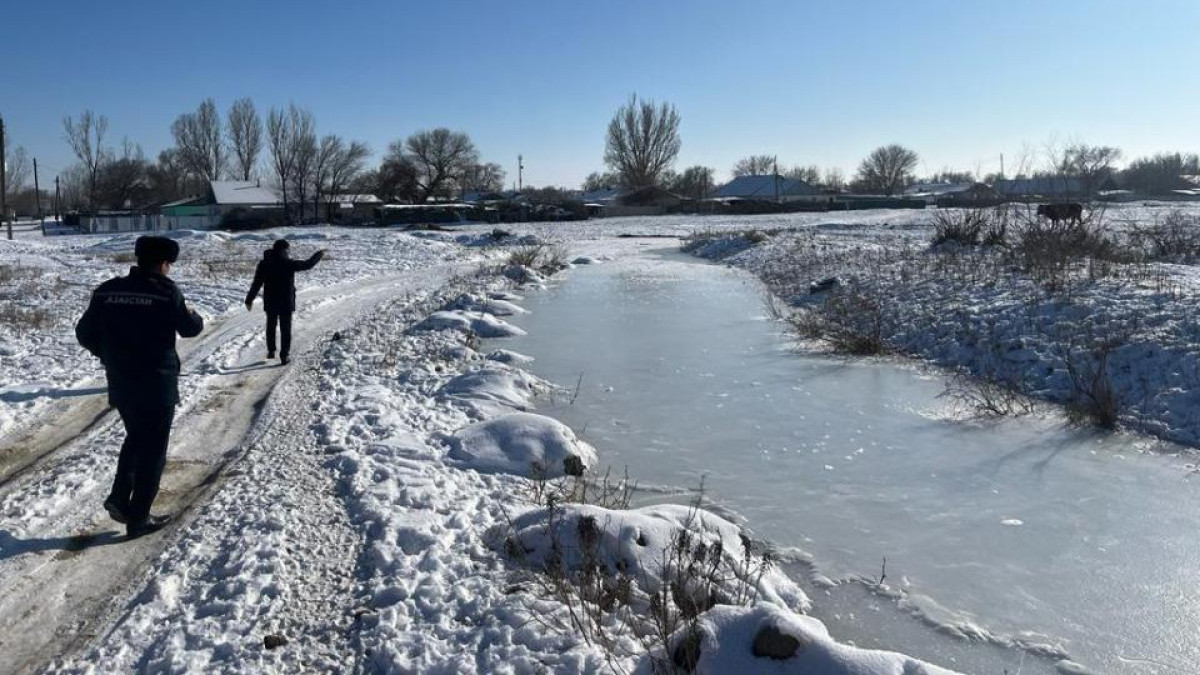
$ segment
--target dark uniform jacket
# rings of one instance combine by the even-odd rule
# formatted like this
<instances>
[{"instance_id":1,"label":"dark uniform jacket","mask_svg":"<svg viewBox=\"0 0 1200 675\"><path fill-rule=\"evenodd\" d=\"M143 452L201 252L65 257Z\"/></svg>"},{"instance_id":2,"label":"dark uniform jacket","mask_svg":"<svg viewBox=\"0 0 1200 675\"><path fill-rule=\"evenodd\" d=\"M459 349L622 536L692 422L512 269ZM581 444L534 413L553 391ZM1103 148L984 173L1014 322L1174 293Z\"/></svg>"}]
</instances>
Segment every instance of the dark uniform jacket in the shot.
<instances>
[{"instance_id":1,"label":"dark uniform jacket","mask_svg":"<svg viewBox=\"0 0 1200 675\"><path fill-rule=\"evenodd\" d=\"M176 334L186 338L198 335L204 329L201 316L186 307L183 295L172 280L162 275L133 267L128 276L115 278L103 283L94 291L89 306L76 326L76 336L82 346L101 359L106 371L110 403L115 406L150 408L176 405L179 401L178 384L180 360L175 349Z\"/></svg>"},{"instance_id":2,"label":"dark uniform jacket","mask_svg":"<svg viewBox=\"0 0 1200 675\"><path fill-rule=\"evenodd\" d=\"M296 291L294 283L295 272L311 269L321 260L324 252L318 251L305 261L290 260L286 251L281 252L268 248L264 253L263 259L258 263L252 285L246 298L246 304L251 304L262 288L264 298L263 302L264 310L270 314L292 314L296 308Z\"/></svg>"}]
</instances>

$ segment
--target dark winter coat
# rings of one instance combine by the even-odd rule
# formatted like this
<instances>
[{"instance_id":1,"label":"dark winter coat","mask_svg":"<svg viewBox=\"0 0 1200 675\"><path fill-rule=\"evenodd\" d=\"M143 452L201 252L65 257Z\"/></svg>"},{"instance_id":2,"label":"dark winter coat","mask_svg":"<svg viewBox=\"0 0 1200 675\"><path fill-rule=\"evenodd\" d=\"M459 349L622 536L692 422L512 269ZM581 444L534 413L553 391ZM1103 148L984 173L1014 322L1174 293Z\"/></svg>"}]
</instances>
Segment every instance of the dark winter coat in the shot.
<instances>
[{"instance_id":1,"label":"dark winter coat","mask_svg":"<svg viewBox=\"0 0 1200 675\"><path fill-rule=\"evenodd\" d=\"M246 298L247 306L252 303L262 288L264 310L270 314L286 314L294 312L296 308L296 290L294 282L295 272L309 270L323 258L323 251L318 251L305 261L290 260L286 251L278 251L268 248L264 253L263 259L258 263L252 285Z\"/></svg>"},{"instance_id":2,"label":"dark winter coat","mask_svg":"<svg viewBox=\"0 0 1200 675\"><path fill-rule=\"evenodd\" d=\"M115 278L103 283L94 291L88 307L75 329L78 343L102 361L107 375L110 404L119 407L153 408L173 406L179 402L178 383L180 360L175 348L176 334L185 338L197 336L203 330L203 319L186 306L183 295L173 281L165 276L133 267L128 276Z\"/></svg>"}]
</instances>

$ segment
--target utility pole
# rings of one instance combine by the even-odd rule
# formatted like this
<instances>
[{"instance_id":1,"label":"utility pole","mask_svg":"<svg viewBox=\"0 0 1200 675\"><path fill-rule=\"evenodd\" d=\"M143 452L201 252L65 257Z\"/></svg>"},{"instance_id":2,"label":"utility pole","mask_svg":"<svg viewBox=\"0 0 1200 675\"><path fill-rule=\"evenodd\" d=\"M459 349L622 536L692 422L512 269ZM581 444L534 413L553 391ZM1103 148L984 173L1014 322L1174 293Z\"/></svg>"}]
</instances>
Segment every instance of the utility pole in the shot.
<instances>
[{"instance_id":1,"label":"utility pole","mask_svg":"<svg viewBox=\"0 0 1200 675\"><path fill-rule=\"evenodd\" d=\"M1001 179L1005 179L1004 164L1004 157L1002 152L1000 155L1000 175Z\"/></svg>"},{"instance_id":2,"label":"utility pole","mask_svg":"<svg viewBox=\"0 0 1200 675\"><path fill-rule=\"evenodd\" d=\"M7 237L9 241L13 239L12 221L8 218L6 199L7 186L6 171L5 132L3 118L0 116L0 218L6 220L7 224Z\"/></svg>"},{"instance_id":3,"label":"utility pole","mask_svg":"<svg viewBox=\"0 0 1200 675\"><path fill-rule=\"evenodd\" d=\"M55 187L54 210L55 221L61 226L60 208L59 185L59 176L55 175Z\"/></svg>"},{"instance_id":4,"label":"utility pole","mask_svg":"<svg viewBox=\"0 0 1200 675\"><path fill-rule=\"evenodd\" d=\"M779 178L777 159L777 155L773 159L773 174L775 194L775 200L777 204L780 203Z\"/></svg>"},{"instance_id":5,"label":"utility pole","mask_svg":"<svg viewBox=\"0 0 1200 675\"><path fill-rule=\"evenodd\" d=\"M523 191L523 155L519 154L518 157L518 192Z\"/></svg>"},{"instance_id":6,"label":"utility pole","mask_svg":"<svg viewBox=\"0 0 1200 675\"><path fill-rule=\"evenodd\" d=\"M41 228L43 236L45 235L45 220L42 211L40 201L40 187L39 180L37 159L35 157L33 160L34 179L35 185L35 200L37 215L41 223Z\"/></svg>"}]
</instances>

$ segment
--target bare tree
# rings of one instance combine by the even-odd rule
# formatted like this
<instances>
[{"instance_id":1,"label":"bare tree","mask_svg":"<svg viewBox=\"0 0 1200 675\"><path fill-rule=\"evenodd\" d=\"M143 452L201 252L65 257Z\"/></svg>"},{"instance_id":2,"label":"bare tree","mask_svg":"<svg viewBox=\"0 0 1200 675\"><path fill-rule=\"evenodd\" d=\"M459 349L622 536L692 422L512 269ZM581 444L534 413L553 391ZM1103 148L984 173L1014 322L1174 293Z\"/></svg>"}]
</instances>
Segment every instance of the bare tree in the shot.
<instances>
[{"instance_id":1,"label":"bare tree","mask_svg":"<svg viewBox=\"0 0 1200 675\"><path fill-rule=\"evenodd\" d=\"M833 167L825 170L823 179L821 183L826 189L830 190L839 191L844 189L846 184L844 174L840 168Z\"/></svg>"},{"instance_id":2,"label":"bare tree","mask_svg":"<svg viewBox=\"0 0 1200 675\"><path fill-rule=\"evenodd\" d=\"M86 183L84 187L86 194L82 201L76 202L77 206L93 206L97 200L97 190L101 168L107 160L108 154L102 143L108 128L108 119L102 115L97 116L90 110L84 110L77 121L68 116L63 121L65 139L71 147L73 152L84 168Z\"/></svg>"},{"instance_id":3,"label":"bare tree","mask_svg":"<svg viewBox=\"0 0 1200 675\"><path fill-rule=\"evenodd\" d=\"M620 176L623 185L632 188L659 185L678 155L681 145L679 130L681 118L674 106L665 102L657 105L652 101L641 101L634 93L628 103L617 110L608 126L604 161L609 168Z\"/></svg>"},{"instance_id":4,"label":"bare tree","mask_svg":"<svg viewBox=\"0 0 1200 675\"><path fill-rule=\"evenodd\" d=\"M784 172L784 176L790 179L801 181L812 186L820 185L821 175L819 167L814 164L809 166L796 166Z\"/></svg>"},{"instance_id":5,"label":"bare tree","mask_svg":"<svg viewBox=\"0 0 1200 675\"><path fill-rule=\"evenodd\" d=\"M101 171L98 188L99 204L111 209L121 209L135 207L145 202L150 197L150 189L147 171L147 164L141 147L125 138L122 142L122 154L107 161Z\"/></svg>"},{"instance_id":6,"label":"bare tree","mask_svg":"<svg viewBox=\"0 0 1200 675\"><path fill-rule=\"evenodd\" d=\"M82 161L74 164L59 174L60 180L60 202L64 210L77 210L87 208L92 202L91 193L91 177L89 169Z\"/></svg>"},{"instance_id":7,"label":"bare tree","mask_svg":"<svg viewBox=\"0 0 1200 675\"><path fill-rule=\"evenodd\" d=\"M195 178L190 176L183 164L176 149L172 148L160 152L156 162L147 166L147 178L152 199L159 203L175 201L193 193L198 187Z\"/></svg>"},{"instance_id":8,"label":"bare tree","mask_svg":"<svg viewBox=\"0 0 1200 675\"><path fill-rule=\"evenodd\" d=\"M332 210L339 196L352 181L363 171L366 159L370 153L368 146L359 142L352 142L348 145L337 135L325 135L320 141L316 155L313 188L314 192L313 204L315 213L320 214L320 204L325 203L325 220L332 220Z\"/></svg>"},{"instance_id":9,"label":"bare tree","mask_svg":"<svg viewBox=\"0 0 1200 675\"><path fill-rule=\"evenodd\" d=\"M205 180L221 180L227 159L222 131L222 121L212 98L204 100L194 113L186 113L179 116L172 125L172 131L180 156L190 172Z\"/></svg>"},{"instance_id":10,"label":"bare tree","mask_svg":"<svg viewBox=\"0 0 1200 675\"><path fill-rule=\"evenodd\" d=\"M697 165L686 168L681 174L679 174L670 186L671 190L683 196L694 199L701 199L707 196L714 186L714 170L708 167Z\"/></svg>"},{"instance_id":11,"label":"bare tree","mask_svg":"<svg viewBox=\"0 0 1200 675\"><path fill-rule=\"evenodd\" d=\"M1161 153L1150 157L1142 157L1132 160L1121 174L1121 182L1124 187L1149 194L1160 195L1170 194L1174 190L1188 186L1181 176L1191 176L1200 175L1200 157L1195 154Z\"/></svg>"},{"instance_id":12,"label":"bare tree","mask_svg":"<svg viewBox=\"0 0 1200 675\"><path fill-rule=\"evenodd\" d=\"M737 177L752 175L774 175L776 164L776 158L771 155L750 155L739 160L735 164L732 170L732 176Z\"/></svg>"},{"instance_id":13,"label":"bare tree","mask_svg":"<svg viewBox=\"0 0 1200 675\"><path fill-rule=\"evenodd\" d=\"M30 172L30 163L28 155L24 147L20 146L12 147L6 146L3 160L5 164L4 182L0 187L4 194L10 197L17 195L24 187Z\"/></svg>"},{"instance_id":14,"label":"bare tree","mask_svg":"<svg viewBox=\"0 0 1200 675\"><path fill-rule=\"evenodd\" d=\"M396 149L399 143L392 143L392 149L385 158L375 176L376 181L372 190L382 199L389 202L398 202L411 203L417 201L421 193L421 188L418 183L418 172L416 167L402 152L398 153Z\"/></svg>"},{"instance_id":15,"label":"bare tree","mask_svg":"<svg viewBox=\"0 0 1200 675\"><path fill-rule=\"evenodd\" d=\"M268 115L266 126L268 147L272 157L272 166L283 201L285 212L289 213L293 195L299 196L302 208L304 189L295 182L303 183L315 155L315 124L311 113L291 103L286 110L272 108Z\"/></svg>"},{"instance_id":16,"label":"bare tree","mask_svg":"<svg viewBox=\"0 0 1200 675\"><path fill-rule=\"evenodd\" d=\"M899 192L911 181L912 173L918 162L918 156L914 151L897 144L892 144L875 149L859 166L857 180L865 190L882 192L887 195L893 195Z\"/></svg>"},{"instance_id":17,"label":"bare tree","mask_svg":"<svg viewBox=\"0 0 1200 675\"><path fill-rule=\"evenodd\" d=\"M496 192L502 191L506 174L503 168L497 163L476 163L465 168L460 184L463 191Z\"/></svg>"},{"instance_id":18,"label":"bare tree","mask_svg":"<svg viewBox=\"0 0 1200 675\"><path fill-rule=\"evenodd\" d=\"M262 122L250 98L243 98L234 102L229 111L227 119L229 143L236 160L236 167L243 181L250 181L262 149Z\"/></svg>"},{"instance_id":19,"label":"bare tree","mask_svg":"<svg viewBox=\"0 0 1200 675\"><path fill-rule=\"evenodd\" d=\"M415 168L417 183L420 189L419 200L425 201L434 196L448 196L467 170L478 162L478 153L469 136L465 133L452 131L446 128L437 128L432 130L422 130L408 137L403 144L393 143L389 149L389 157L394 158L402 156Z\"/></svg>"},{"instance_id":20,"label":"bare tree","mask_svg":"<svg viewBox=\"0 0 1200 675\"><path fill-rule=\"evenodd\" d=\"M592 172L586 177L581 186L581 189L586 192L591 192L603 189L616 187L621 184L621 178L616 173L610 172Z\"/></svg>"},{"instance_id":21,"label":"bare tree","mask_svg":"<svg viewBox=\"0 0 1200 675\"><path fill-rule=\"evenodd\" d=\"M309 190L316 182L316 173L319 150L314 121L310 113L302 118L295 137L295 161L293 167L294 173L289 183L295 189L295 202L299 208L299 217L302 222L305 217L304 210ZM312 216L317 217L315 211Z\"/></svg>"},{"instance_id":22,"label":"bare tree","mask_svg":"<svg viewBox=\"0 0 1200 675\"><path fill-rule=\"evenodd\" d=\"M1057 170L1063 175L1079 179L1085 194L1090 195L1100 188L1103 182L1114 175L1116 162L1121 158L1122 152L1117 148L1109 146L1092 146L1077 141L1065 147L1057 159Z\"/></svg>"}]
</instances>

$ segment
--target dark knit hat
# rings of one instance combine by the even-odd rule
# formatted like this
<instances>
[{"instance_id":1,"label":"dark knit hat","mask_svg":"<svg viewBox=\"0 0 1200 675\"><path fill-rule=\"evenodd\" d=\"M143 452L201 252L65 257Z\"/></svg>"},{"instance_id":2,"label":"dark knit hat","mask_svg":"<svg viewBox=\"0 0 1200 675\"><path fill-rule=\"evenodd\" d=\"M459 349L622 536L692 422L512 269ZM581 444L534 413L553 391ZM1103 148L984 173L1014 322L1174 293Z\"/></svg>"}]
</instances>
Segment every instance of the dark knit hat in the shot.
<instances>
[{"instance_id":1,"label":"dark knit hat","mask_svg":"<svg viewBox=\"0 0 1200 675\"><path fill-rule=\"evenodd\" d=\"M140 266L153 266L163 262L176 263L180 249L179 244L174 240L169 238L156 236L141 236L135 241L135 255Z\"/></svg>"},{"instance_id":2,"label":"dark knit hat","mask_svg":"<svg viewBox=\"0 0 1200 675\"><path fill-rule=\"evenodd\" d=\"M274 242L273 247L274 251L284 251L290 249L290 243L285 239L279 239Z\"/></svg>"}]
</instances>

